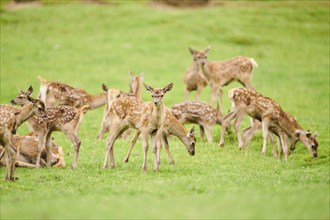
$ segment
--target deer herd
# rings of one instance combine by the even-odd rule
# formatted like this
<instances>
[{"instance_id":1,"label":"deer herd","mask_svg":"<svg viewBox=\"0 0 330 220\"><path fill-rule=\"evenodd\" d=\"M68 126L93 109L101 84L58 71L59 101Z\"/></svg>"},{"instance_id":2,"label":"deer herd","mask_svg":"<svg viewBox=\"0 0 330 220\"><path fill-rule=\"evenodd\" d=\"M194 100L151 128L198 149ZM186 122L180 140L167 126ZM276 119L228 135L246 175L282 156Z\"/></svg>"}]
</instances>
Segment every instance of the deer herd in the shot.
<instances>
[{"instance_id":1,"label":"deer herd","mask_svg":"<svg viewBox=\"0 0 330 220\"><path fill-rule=\"evenodd\" d=\"M72 169L77 168L79 152L81 144L78 134L78 130L85 112L105 105L100 129L96 137L101 140L104 134L108 133L105 150L103 168L115 168L114 147L117 138L128 138L133 129L136 133L131 141L124 163L128 162L133 147L140 135L144 151L142 169L144 173L147 169L147 155L149 148L148 139L150 135L154 170L158 172L160 161L160 151L163 143L166 150L170 164L174 164L168 142L170 135L177 136L192 157L195 153L196 140L194 128L187 130L183 125L188 123L200 125L201 142L206 134L208 143L213 143L212 128L215 124L222 126L219 145L224 147L226 131L230 132L231 121L234 120L233 126L237 136L239 149L244 149L249 145L256 132L261 129L263 136L262 154L265 155L268 138L272 143L273 155L281 157L284 151L285 161L299 140L305 146L313 157L317 157L318 143L316 139L317 134L312 135L310 131L302 129L293 116L286 112L273 100L257 92L251 83L252 70L258 66L253 58L240 56L224 61L209 61L207 57L210 47L199 51L189 48L193 59L192 64L185 73L183 79L185 86L184 102L174 104L171 108L164 106L163 97L172 90L173 84L171 83L162 88L154 88L144 83L144 72L137 76L130 72L130 91L126 92L102 85L103 92L98 95L92 95L83 90L60 82L50 81L38 76L41 83L40 90L36 99L31 97L33 90L31 85L27 91L21 91L10 103L14 105L0 104L0 164L6 167L5 180L15 181L15 166L32 167L49 166L60 167L65 166L63 149L57 145L52 137L52 132L59 131L69 138L74 147L74 154ZM231 104L231 109L226 115L222 115L222 86L227 85L233 81L241 83L244 87L231 89L228 93ZM199 101L202 89L208 85L211 87L211 95L210 104ZM16 130L25 120L31 133L25 136L17 135ZM247 114L251 119L251 125L241 132L241 122ZM142 85L151 94L152 100L148 102L142 101ZM192 90L196 92L194 101L188 100L189 94ZM278 154L275 148L274 135L278 137Z\"/></svg>"}]
</instances>

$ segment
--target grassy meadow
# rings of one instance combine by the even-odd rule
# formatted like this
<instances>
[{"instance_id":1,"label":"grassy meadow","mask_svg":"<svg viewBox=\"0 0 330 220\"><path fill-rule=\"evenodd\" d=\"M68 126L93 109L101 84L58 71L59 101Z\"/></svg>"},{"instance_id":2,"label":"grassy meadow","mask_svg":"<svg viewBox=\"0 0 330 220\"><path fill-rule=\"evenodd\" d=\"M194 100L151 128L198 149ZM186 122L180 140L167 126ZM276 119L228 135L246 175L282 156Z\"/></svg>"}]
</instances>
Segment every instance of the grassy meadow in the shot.
<instances>
[{"instance_id":1,"label":"grassy meadow","mask_svg":"<svg viewBox=\"0 0 330 220\"><path fill-rule=\"evenodd\" d=\"M95 139L101 122L103 107L86 113L79 132L82 141L77 170L70 169L73 158L73 148L70 141L60 133L54 133L55 140L65 151L66 168L16 169L16 175L19 179L15 182L4 182L5 168L0 168L1 198L0 219L330 219L329 152L329 1L323 1L232 1L216 1L211 6L202 8L175 9L151 4L147 1L113 1L109 4L92 4L79 1L49 1L22 7L7 7L7 1L1 1L1 90L0 100L2 104L7 103L18 94L18 88L25 90L32 84L35 97L38 93L40 84L37 75L42 75L45 79L60 81L85 90L92 94L100 94L102 82L110 87L128 91L129 71L145 73L144 82L154 87L162 87L173 81L173 90L164 96L164 103L169 106L182 101L184 92L183 75L192 60L188 47L199 50L211 45L209 60L223 60L242 55L253 57L260 66L254 70L252 82L259 92L277 101L283 109L295 116L302 127L318 133L319 149L317 159L313 159L304 146L300 142L287 162L272 157L270 144L266 156L261 155L262 136L260 131L247 150L239 151L235 133L227 135L225 148L219 148L218 143L221 128L217 125L213 129L214 145L201 140L197 131L196 156L189 156L183 144L175 137L170 140L170 148L176 164L168 165L166 151L162 150L160 172L155 173L152 168L152 151L148 155L148 172L141 172L143 154L141 140L136 143L129 164L122 163L130 141L117 140L114 151L117 168L102 170L106 136L100 142ZM242 85L235 82L223 88L223 112L229 110L228 90ZM211 91L209 86L202 91L202 100L209 101ZM24 123L18 131L19 135L29 133ZM144 100L150 100L150 94L143 89L142 94ZM247 118L243 126L249 125Z\"/></svg>"}]
</instances>

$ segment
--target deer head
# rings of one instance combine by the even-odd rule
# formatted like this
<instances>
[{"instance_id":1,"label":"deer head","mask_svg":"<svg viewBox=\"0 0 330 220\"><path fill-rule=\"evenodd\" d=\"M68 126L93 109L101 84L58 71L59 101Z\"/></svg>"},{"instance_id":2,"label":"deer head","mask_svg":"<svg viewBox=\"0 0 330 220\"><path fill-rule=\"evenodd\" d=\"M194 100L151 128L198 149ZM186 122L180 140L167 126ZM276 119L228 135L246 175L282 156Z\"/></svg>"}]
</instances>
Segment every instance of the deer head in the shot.
<instances>
[{"instance_id":1,"label":"deer head","mask_svg":"<svg viewBox=\"0 0 330 220\"><path fill-rule=\"evenodd\" d=\"M130 72L130 85L129 83L130 89L130 93L135 93L139 90L140 84L140 82L142 82L144 78L144 72L140 73L140 75L139 76L135 76L134 73Z\"/></svg>"},{"instance_id":2,"label":"deer head","mask_svg":"<svg viewBox=\"0 0 330 220\"><path fill-rule=\"evenodd\" d=\"M313 136L311 133L311 132L307 130L308 131L300 130L296 130L296 134L298 139L302 142L303 146L304 144L315 159L318 155L317 154L318 143L316 139L317 135L317 133L316 132Z\"/></svg>"},{"instance_id":3,"label":"deer head","mask_svg":"<svg viewBox=\"0 0 330 220\"><path fill-rule=\"evenodd\" d=\"M169 91L173 88L173 83L170 83L170 84L166 86L162 89L157 88L155 89L149 86L144 83L143 83L146 90L150 92L153 99L153 102L156 107L160 105L161 105L163 96Z\"/></svg>"},{"instance_id":4,"label":"deer head","mask_svg":"<svg viewBox=\"0 0 330 220\"><path fill-rule=\"evenodd\" d=\"M187 134L187 138L189 143L189 146L186 146L186 147L188 151L189 155L193 156L195 153L195 145L196 141L194 128L193 126Z\"/></svg>"},{"instance_id":5,"label":"deer head","mask_svg":"<svg viewBox=\"0 0 330 220\"><path fill-rule=\"evenodd\" d=\"M11 104L22 105L20 106L24 105L27 99L27 97L31 95L33 91L33 87L31 86L30 86L27 91L28 92L25 92L21 90L19 90L19 94L13 99L9 102L13 103Z\"/></svg>"},{"instance_id":6,"label":"deer head","mask_svg":"<svg viewBox=\"0 0 330 220\"><path fill-rule=\"evenodd\" d=\"M207 46L209 47L203 50L199 51L198 51L194 49L190 48L189 49L190 52L193 57L193 60L197 62L202 65L206 65L205 64L207 61L207 55L210 49L210 46Z\"/></svg>"}]
</instances>

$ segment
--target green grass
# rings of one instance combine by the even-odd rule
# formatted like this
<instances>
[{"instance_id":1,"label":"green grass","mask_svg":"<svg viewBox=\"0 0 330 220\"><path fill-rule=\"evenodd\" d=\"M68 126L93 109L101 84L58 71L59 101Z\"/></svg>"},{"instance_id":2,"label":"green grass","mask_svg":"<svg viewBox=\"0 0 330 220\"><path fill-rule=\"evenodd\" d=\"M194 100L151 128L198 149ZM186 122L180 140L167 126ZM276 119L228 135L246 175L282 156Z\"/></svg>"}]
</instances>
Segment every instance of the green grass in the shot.
<instances>
[{"instance_id":1,"label":"green grass","mask_svg":"<svg viewBox=\"0 0 330 220\"><path fill-rule=\"evenodd\" d=\"M198 140L195 157L190 157L179 140L174 138L169 142L176 165L168 165L166 154L162 152L162 162L159 173L152 172L152 158L149 150L148 171L144 174L140 171L142 163L142 143L138 141L129 164L122 164L128 145L128 141L118 140L115 145L116 170L102 170L105 145L105 139L97 142L95 138L101 121L103 109L98 109L87 113L79 131L82 142L77 171L69 169L73 158L73 148L69 140L59 133L54 133L57 143L64 148L67 167L62 169L51 168L33 169L17 168L16 175L19 179L14 183L4 181L4 167L0 170L1 184L1 219L82 219L89 218L140 219L144 218L207 219L329 219L329 170L329 2L300 1L292 2L220 2L211 7L196 9L185 9L155 8L144 2L118 2L106 5L71 3L63 4L50 4L10 11L1 9L1 103L7 103L18 94L17 88L26 89L32 84L37 95L39 87L38 74L49 80L58 80L84 89L93 94L102 93L101 84L128 91L129 70L136 73L145 72L145 83L158 88L172 82L175 88L164 97L165 105L170 106L183 100L183 73L192 61L187 47L200 49L212 46L209 56L210 60L223 60L239 55L252 56L260 66L254 71L253 82L258 91L276 100L284 109L295 116L302 127L319 133L319 158L313 160L305 147L299 143L296 150L289 158L289 163L272 158L270 145L266 157L261 156L262 137L260 133L254 138L250 148L242 152L238 150L235 134L227 135L225 148ZM234 83L224 88L224 112L230 109L226 91L240 84ZM202 99L208 102L210 95L209 87L202 91ZM220 127L213 127L214 140L219 141ZM27 128L24 124L19 130L19 134L27 134ZM143 90L143 100L150 100L150 95Z\"/></svg>"}]
</instances>

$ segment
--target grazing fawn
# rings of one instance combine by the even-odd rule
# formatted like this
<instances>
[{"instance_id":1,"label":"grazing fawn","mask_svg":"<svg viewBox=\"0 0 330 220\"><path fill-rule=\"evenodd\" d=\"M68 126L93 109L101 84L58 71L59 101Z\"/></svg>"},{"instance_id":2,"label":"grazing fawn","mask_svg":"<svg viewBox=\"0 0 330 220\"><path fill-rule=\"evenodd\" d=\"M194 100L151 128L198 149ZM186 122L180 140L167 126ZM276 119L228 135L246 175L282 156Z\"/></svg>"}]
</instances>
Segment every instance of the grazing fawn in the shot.
<instances>
[{"instance_id":1,"label":"grazing fawn","mask_svg":"<svg viewBox=\"0 0 330 220\"><path fill-rule=\"evenodd\" d=\"M51 140L51 136L52 132L57 131L61 131L70 139L74 146L74 160L72 164L72 169L75 169L77 167L77 163L81 142L78 136L78 129L82 121L84 113L89 106L85 105L77 109L70 106L57 106L49 108L46 108L44 117L40 117L32 116L28 121L28 127L34 134L38 136L39 140L38 150L37 153L36 168L40 167L40 162L42 149L46 147L47 153L47 166L51 166L51 152L50 148ZM11 102L14 104L20 105L24 105L27 101L28 93L22 92Z\"/></svg>"},{"instance_id":2,"label":"grazing fawn","mask_svg":"<svg viewBox=\"0 0 330 220\"><path fill-rule=\"evenodd\" d=\"M23 167L33 167L34 169L37 157L37 152L39 140L37 137L31 136L27 136L13 135L12 140L13 148L16 152L16 166ZM51 150L52 158L51 165L54 167L64 167L65 165L64 158L64 154L62 148L60 147L52 140L51 143ZM41 160L40 159L41 165L46 166L46 158L47 156L46 149L42 149ZM0 155L0 164L4 166L5 162L4 159L1 159L5 149L2 149Z\"/></svg>"},{"instance_id":3,"label":"grazing fawn","mask_svg":"<svg viewBox=\"0 0 330 220\"><path fill-rule=\"evenodd\" d=\"M110 108L112 102L115 98L128 96L132 96L139 100L143 100L141 98L141 90L142 82L144 77L144 73L142 72L139 76L135 76L131 71L130 73L130 89L129 93L126 93L121 91L117 89L109 88L104 84L102 84L102 88L103 90L106 94L107 99L106 105L104 110L101 124L100 129L97 135L97 139L101 139L104 134L108 131L109 131L108 122L109 121L108 116L109 116L108 112ZM124 136L128 136L130 132L129 133L129 130L122 135Z\"/></svg>"},{"instance_id":4,"label":"grazing fawn","mask_svg":"<svg viewBox=\"0 0 330 220\"><path fill-rule=\"evenodd\" d=\"M288 159L289 151L287 145L288 140L292 138L292 142L301 141L307 148L313 157L317 157L317 150L318 144L316 140L316 135L311 136L311 132L302 130L296 121L292 121L293 117L289 117L276 102L269 98L263 96L255 91L244 88L237 88L235 89L231 89L228 94L232 105L231 111L223 118L221 136L219 145L223 146L224 142L224 130L229 125L231 120L235 119L234 125L239 144L239 148L243 148L245 144L242 139L240 127L241 122L245 115L249 115L253 119L261 121L262 125L263 139L263 147L262 153L266 152L267 141L269 130L270 130L275 134L279 136L280 143L284 152L286 162Z\"/></svg>"},{"instance_id":5,"label":"grazing fawn","mask_svg":"<svg viewBox=\"0 0 330 220\"><path fill-rule=\"evenodd\" d=\"M19 109L9 105L0 105L0 145L5 148L6 166L6 172L5 179L11 181L15 181L15 165L16 157L15 152L13 148L12 139L13 134L15 134L18 127L24 122L34 115L44 116L45 112L45 108L44 103L40 100L29 97L27 97L28 101L21 107L23 108Z\"/></svg>"},{"instance_id":6,"label":"grazing fawn","mask_svg":"<svg viewBox=\"0 0 330 220\"><path fill-rule=\"evenodd\" d=\"M95 96L88 93L84 90L79 88L75 88L66 84L62 83L63 82L48 81L40 76L37 76L41 82L40 93L39 91L38 97L45 103L46 107L53 107L57 105L68 105L77 108L79 108L85 105L89 105L88 110L94 109L104 105L106 102L106 95L103 93Z\"/></svg>"},{"instance_id":7,"label":"grazing fawn","mask_svg":"<svg viewBox=\"0 0 330 220\"><path fill-rule=\"evenodd\" d=\"M222 87L227 85L233 81L241 83L244 87L255 90L251 83L252 72L253 68L258 66L255 60L251 58L240 56L235 57L231 59L223 61L208 61L207 57L210 47L207 48L207 49L199 51L189 48L190 51L194 59L200 65L201 71L211 87L211 100L210 102L213 107L216 101L218 103L217 107L219 112L221 113L222 95Z\"/></svg>"},{"instance_id":8,"label":"grazing fawn","mask_svg":"<svg viewBox=\"0 0 330 220\"><path fill-rule=\"evenodd\" d=\"M204 138L204 131L205 131L208 143L212 143L213 141L211 128L216 124L221 125L222 118L220 113L214 109L208 104L204 102L198 101L186 101L184 102L175 104L171 108L174 115L182 124L191 123L198 124L200 127L201 140Z\"/></svg>"},{"instance_id":9,"label":"grazing fawn","mask_svg":"<svg viewBox=\"0 0 330 220\"><path fill-rule=\"evenodd\" d=\"M187 131L185 127L178 121L169 108L165 108L165 116L162 136L161 134L162 143L164 143L165 147L169 160L169 164L174 164L174 161L170 152L169 147L168 141L167 137L170 135L174 135L178 137L185 146L189 154L189 155L193 156L195 153L195 146L196 140L194 131L194 127L189 131ZM137 130L135 135L130 144L130 146L124 161L126 164L129 160L129 157L134 146L140 134L140 130ZM158 165L160 162L160 151L157 151L157 157Z\"/></svg>"},{"instance_id":10,"label":"grazing fawn","mask_svg":"<svg viewBox=\"0 0 330 220\"><path fill-rule=\"evenodd\" d=\"M187 100L189 96L189 93L196 90L195 97L196 100L199 100L202 89L206 86L207 86L207 81L202 73L196 58L193 55L193 60L191 65L186 71L183 79L185 86L185 92L184 99ZM190 47L189 50L191 51Z\"/></svg>"},{"instance_id":11,"label":"grazing fawn","mask_svg":"<svg viewBox=\"0 0 330 220\"><path fill-rule=\"evenodd\" d=\"M129 128L133 128L139 130L141 134L144 150L144 158L142 168L143 173L147 170L147 166L148 138L149 134L151 135L153 152L154 166L154 170L158 172L157 152L157 148L160 148L160 137L163 127L165 115L165 107L162 101L164 95L172 89L173 85L172 83L162 89L158 88L153 88L145 84L144 85L145 89L150 92L154 101L146 103L133 97L121 97L113 100L109 112L109 130L110 132L106 142L106 147L105 158L103 166L105 170L108 166L108 162L110 158L110 167L114 169L115 165L113 150L115 141L123 132Z\"/></svg>"}]
</instances>

